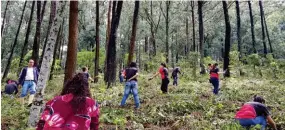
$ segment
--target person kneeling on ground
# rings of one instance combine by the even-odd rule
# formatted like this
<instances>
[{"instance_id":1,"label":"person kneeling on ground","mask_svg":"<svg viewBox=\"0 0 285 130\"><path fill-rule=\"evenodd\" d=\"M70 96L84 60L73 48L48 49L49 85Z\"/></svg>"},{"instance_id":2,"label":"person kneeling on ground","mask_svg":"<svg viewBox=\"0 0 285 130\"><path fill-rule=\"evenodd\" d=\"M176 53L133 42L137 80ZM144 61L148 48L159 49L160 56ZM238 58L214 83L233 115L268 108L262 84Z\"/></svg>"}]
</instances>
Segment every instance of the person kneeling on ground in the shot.
<instances>
[{"instance_id":1,"label":"person kneeling on ground","mask_svg":"<svg viewBox=\"0 0 285 130\"><path fill-rule=\"evenodd\" d=\"M126 101L130 93L132 92L134 97L135 105L135 109L138 109L140 104L138 92L138 86L137 82L138 70L135 62L131 62L129 66L130 67L125 70L125 76L126 80L124 94L123 98L121 102L121 105L122 107L125 106Z\"/></svg>"},{"instance_id":2,"label":"person kneeling on ground","mask_svg":"<svg viewBox=\"0 0 285 130\"><path fill-rule=\"evenodd\" d=\"M78 73L70 80L66 83L62 91L60 96L57 96L53 99L47 102L45 108L37 125L36 130L50 129L51 130L72 130L99 130L99 112L100 114L99 106L95 100L90 97L92 97L88 86L88 82L85 77L84 73Z\"/></svg>"},{"instance_id":3,"label":"person kneeling on ground","mask_svg":"<svg viewBox=\"0 0 285 130\"><path fill-rule=\"evenodd\" d=\"M13 98L13 95L12 95L14 92L15 96L18 92L17 83L18 85L17 81L9 79L6 81L7 85L6 83L4 93L8 95L10 95L11 98Z\"/></svg>"},{"instance_id":4,"label":"person kneeling on ground","mask_svg":"<svg viewBox=\"0 0 285 130\"><path fill-rule=\"evenodd\" d=\"M277 130L275 123L271 117L269 112L266 106L264 105L265 101L262 97L258 96L255 95L254 98L253 102L248 102L243 105L240 110L236 113L235 118L237 121L238 119L239 124L245 127L247 127L254 126L258 124L262 126L261 130L265 130L266 124L267 126L267 122L275 129L273 130Z\"/></svg>"}]
</instances>

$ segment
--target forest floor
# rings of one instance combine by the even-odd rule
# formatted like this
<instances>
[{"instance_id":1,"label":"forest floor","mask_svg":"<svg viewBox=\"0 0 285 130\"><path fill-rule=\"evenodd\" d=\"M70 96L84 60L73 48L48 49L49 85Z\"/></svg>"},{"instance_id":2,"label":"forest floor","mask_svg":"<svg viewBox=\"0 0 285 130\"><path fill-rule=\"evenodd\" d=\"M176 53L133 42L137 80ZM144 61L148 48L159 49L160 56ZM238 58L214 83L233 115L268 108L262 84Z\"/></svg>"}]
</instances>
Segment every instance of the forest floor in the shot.
<instances>
[{"instance_id":1,"label":"forest floor","mask_svg":"<svg viewBox=\"0 0 285 130\"><path fill-rule=\"evenodd\" d=\"M140 75L138 84L141 106L139 110L135 110L133 97L131 94L127 101L127 106L122 109L119 105L123 96L124 84L117 83L114 87L107 89L102 79L96 84L90 84L93 97L100 103L100 128L108 130L113 129L138 129L155 130L159 129L163 130L170 129L179 130L213 130L217 129L222 130L233 130L244 129L235 123L234 117L235 113L244 102L251 101L254 95L259 95L264 97L267 105L270 110L271 114L279 129L285 130L285 79L273 79L257 77L256 78L240 77L234 77L221 80L220 85L221 89L219 95L212 95L212 87L208 80L208 76L198 77L194 80L193 78L186 76L182 76L177 87L173 86L171 80L168 94L162 94L160 90L160 82L159 77L149 81L147 79L149 75ZM2 97L1 116L1 123L2 129L26 129L26 125L29 112L27 108L21 107L18 100L12 100L7 97ZM57 75L55 79L49 82L46 91L46 99L48 100L60 93L62 86L63 75ZM252 129L258 129L258 126L254 128Z\"/></svg>"}]
</instances>

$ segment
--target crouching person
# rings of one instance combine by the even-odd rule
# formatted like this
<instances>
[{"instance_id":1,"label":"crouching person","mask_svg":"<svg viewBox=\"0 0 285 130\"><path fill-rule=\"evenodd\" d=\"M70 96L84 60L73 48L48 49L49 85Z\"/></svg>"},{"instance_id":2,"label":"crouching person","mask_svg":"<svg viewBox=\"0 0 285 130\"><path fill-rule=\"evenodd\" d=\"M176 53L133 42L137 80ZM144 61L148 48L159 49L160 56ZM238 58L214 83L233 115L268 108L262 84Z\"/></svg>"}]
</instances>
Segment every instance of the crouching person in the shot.
<instances>
[{"instance_id":1,"label":"crouching person","mask_svg":"<svg viewBox=\"0 0 285 130\"><path fill-rule=\"evenodd\" d=\"M254 98L253 102L248 102L244 104L236 114L235 117L236 119L239 123L241 125L248 128L251 126L260 125L262 126L261 130L265 130L267 123L268 123L275 129L273 130L277 130L275 123L271 117L269 112L266 106L264 105L265 101L263 98L255 95Z\"/></svg>"},{"instance_id":2,"label":"crouching person","mask_svg":"<svg viewBox=\"0 0 285 130\"><path fill-rule=\"evenodd\" d=\"M132 92L134 97L135 105L135 109L138 109L140 104L139 103L138 86L137 82L138 70L135 62L131 62L129 66L130 67L125 70L125 76L126 80L124 94L123 98L121 102L121 105L122 107L125 106L126 101L130 93Z\"/></svg>"}]
</instances>

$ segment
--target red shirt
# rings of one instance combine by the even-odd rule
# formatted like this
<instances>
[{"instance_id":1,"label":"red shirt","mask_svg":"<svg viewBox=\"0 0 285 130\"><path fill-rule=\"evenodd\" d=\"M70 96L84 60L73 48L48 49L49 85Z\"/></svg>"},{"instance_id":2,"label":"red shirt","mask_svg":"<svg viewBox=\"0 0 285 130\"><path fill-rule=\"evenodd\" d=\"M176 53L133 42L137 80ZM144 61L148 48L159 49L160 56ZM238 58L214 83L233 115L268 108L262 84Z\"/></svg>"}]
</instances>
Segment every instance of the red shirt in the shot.
<instances>
[{"instance_id":1,"label":"red shirt","mask_svg":"<svg viewBox=\"0 0 285 130\"><path fill-rule=\"evenodd\" d=\"M52 129L55 130L86 130L98 130L99 128L99 107L95 100L92 99L88 97L86 97L86 106L84 111L76 113L73 113L73 111L70 102L73 98L73 94L65 94L67 95L58 96L51 100L46 103L46 107L43 112L42 114L36 130Z\"/></svg>"},{"instance_id":2,"label":"red shirt","mask_svg":"<svg viewBox=\"0 0 285 130\"><path fill-rule=\"evenodd\" d=\"M167 78L168 74L167 69L163 67L160 67L159 70L160 76L161 74L161 79L163 79Z\"/></svg>"},{"instance_id":3,"label":"red shirt","mask_svg":"<svg viewBox=\"0 0 285 130\"><path fill-rule=\"evenodd\" d=\"M219 69L217 68L212 67L210 71L210 78L215 78L219 79L219 73L218 75Z\"/></svg>"}]
</instances>

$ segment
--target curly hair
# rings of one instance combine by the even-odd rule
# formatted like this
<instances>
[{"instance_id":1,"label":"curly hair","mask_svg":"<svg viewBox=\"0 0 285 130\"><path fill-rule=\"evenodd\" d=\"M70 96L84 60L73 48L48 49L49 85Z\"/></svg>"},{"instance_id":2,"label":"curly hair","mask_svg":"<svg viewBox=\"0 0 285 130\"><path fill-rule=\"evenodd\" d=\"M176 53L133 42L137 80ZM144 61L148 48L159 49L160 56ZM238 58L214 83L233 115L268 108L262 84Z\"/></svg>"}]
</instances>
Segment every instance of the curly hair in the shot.
<instances>
[{"instance_id":1,"label":"curly hair","mask_svg":"<svg viewBox=\"0 0 285 130\"><path fill-rule=\"evenodd\" d=\"M62 90L61 95L72 94L74 96L70 103L71 103L72 108L74 113L76 113L83 110L85 108L86 102L86 97L91 97L90 91L89 89L88 80L86 80L85 75L83 73L79 73L75 75L71 80L67 81Z\"/></svg>"}]
</instances>

